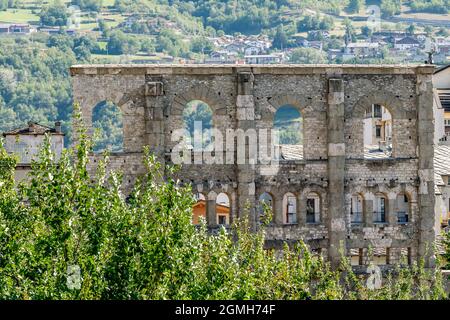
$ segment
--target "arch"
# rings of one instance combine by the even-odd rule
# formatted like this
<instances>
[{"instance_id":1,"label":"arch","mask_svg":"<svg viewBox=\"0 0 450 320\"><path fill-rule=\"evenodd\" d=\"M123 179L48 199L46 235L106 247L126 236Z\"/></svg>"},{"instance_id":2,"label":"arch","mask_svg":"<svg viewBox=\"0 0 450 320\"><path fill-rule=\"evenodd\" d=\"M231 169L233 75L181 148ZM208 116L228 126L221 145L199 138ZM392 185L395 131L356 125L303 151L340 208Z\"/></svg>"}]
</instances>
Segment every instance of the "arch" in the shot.
<instances>
[{"instance_id":1,"label":"arch","mask_svg":"<svg viewBox=\"0 0 450 320\"><path fill-rule=\"evenodd\" d=\"M286 105L289 105L297 109L299 113L303 116L307 113L308 109L310 109L311 105L311 101L307 99L305 95L288 94L290 95L279 95L268 99L269 104L269 108L263 114L263 120L269 120L273 121L273 118L278 109Z\"/></svg>"},{"instance_id":2,"label":"arch","mask_svg":"<svg viewBox=\"0 0 450 320\"><path fill-rule=\"evenodd\" d=\"M321 202L321 197L319 193L315 192L310 192L307 194L306 203L306 223L317 223L321 222L321 211L322 207Z\"/></svg>"},{"instance_id":3,"label":"arch","mask_svg":"<svg viewBox=\"0 0 450 320\"><path fill-rule=\"evenodd\" d=\"M297 196L290 192L288 192L284 194L282 203L283 223L286 224L293 224L297 223L297 213L298 209L297 202Z\"/></svg>"},{"instance_id":4,"label":"arch","mask_svg":"<svg viewBox=\"0 0 450 320\"><path fill-rule=\"evenodd\" d=\"M219 95L208 88L202 85L198 85L187 90L181 93L176 95L172 103L171 111L171 115L176 116L183 116L183 111L187 103L194 100L199 100L209 105L212 110L213 114L226 114L226 106L223 105L223 99L220 99Z\"/></svg>"},{"instance_id":5,"label":"arch","mask_svg":"<svg viewBox=\"0 0 450 320\"><path fill-rule=\"evenodd\" d=\"M258 203L257 218L257 222L261 223L261 218L266 214L265 210L266 208L270 210L271 212L269 213L273 214L274 212L274 198L272 194L268 192L264 192L259 196Z\"/></svg>"},{"instance_id":6,"label":"arch","mask_svg":"<svg viewBox=\"0 0 450 320\"><path fill-rule=\"evenodd\" d=\"M388 209L387 211L388 201L388 196L384 193L380 192L376 192L374 196L373 211L373 223L376 223L383 224L387 222L386 216Z\"/></svg>"},{"instance_id":7,"label":"arch","mask_svg":"<svg viewBox=\"0 0 450 320\"><path fill-rule=\"evenodd\" d=\"M359 99L351 109L347 112L346 117L359 118L363 118L367 107L373 104L379 104L384 106L389 109L394 119L404 118L408 118L407 112L404 108L401 100L394 94L390 92L384 91L375 91Z\"/></svg>"},{"instance_id":8,"label":"arch","mask_svg":"<svg viewBox=\"0 0 450 320\"><path fill-rule=\"evenodd\" d=\"M411 197L408 193L404 192L401 192L397 194L397 195L395 203L395 212L397 220L397 223L402 224L408 223L410 221L411 207Z\"/></svg>"},{"instance_id":9,"label":"arch","mask_svg":"<svg viewBox=\"0 0 450 320\"><path fill-rule=\"evenodd\" d=\"M230 198L228 194L224 192L222 192L217 195L216 202L216 216L217 222L215 222L219 225L228 225L230 222L230 211L231 205Z\"/></svg>"},{"instance_id":10,"label":"arch","mask_svg":"<svg viewBox=\"0 0 450 320\"><path fill-rule=\"evenodd\" d=\"M189 148L196 150L202 150L211 144L212 139L213 117L213 113L211 107L203 101L199 100L193 100L188 102L183 110L183 126L186 132L185 141L189 146Z\"/></svg>"},{"instance_id":11,"label":"arch","mask_svg":"<svg viewBox=\"0 0 450 320\"><path fill-rule=\"evenodd\" d=\"M376 104L383 106L390 112L392 120L392 136L391 143L392 147L389 155L383 157L396 157L398 152L397 148L399 136L403 140L405 134L398 130L397 131L398 123L406 119L415 119L415 111L408 111L398 96L391 92L378 90L370 93L362 97L352 106L345 109L345 117L349 120L346 126L349 139L353 136L358 137L355 141L354 146L349 145L349 153L354 153L355 156L364 158L365 151L364 148L364 140L359 138L364 136L364 119L367 109ZM379 158L378 156L376 157L366 157L369 158ZM383 155L382 151L379 155Z\"/></svg>"},{"instance_id":12,"label":"arch","mask_svg":"<svg viewBox=\"0 0 450 320\"><path fill-rule=\"evenodd\" d=\"M94 141L94 153L98 153L107 150L114 152L122 152L124 148L123 114L119 106L108 100L104 100L96 104L92 110L92 128L99 134Z\"/></svg>"}]
</instances>

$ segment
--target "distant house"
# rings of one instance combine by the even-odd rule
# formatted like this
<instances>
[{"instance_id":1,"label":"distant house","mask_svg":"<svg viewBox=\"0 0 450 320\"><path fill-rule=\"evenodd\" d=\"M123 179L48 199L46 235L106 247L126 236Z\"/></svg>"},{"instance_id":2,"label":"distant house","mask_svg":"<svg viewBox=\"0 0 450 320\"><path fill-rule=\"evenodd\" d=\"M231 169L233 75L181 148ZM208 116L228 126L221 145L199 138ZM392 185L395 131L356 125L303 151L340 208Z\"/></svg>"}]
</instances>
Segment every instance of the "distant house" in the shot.
<instances>
[{"instance_id":1,"label":"distant house","mask_svg":"<svg viewBox=\"0 0 450 320\"><path fill-rule=\"evenodd\" d=\"M74 35L76 34L76 30L74 29L65 29L63 32L62 30L60 27L42 27L44 28L39 28L38 31L41 32L46 33L50 35L55 34L59 34L62 32L66 33L66 34L70 35Z\"/></svg>"},{"instance_id":2,"label":"distant house","mask_svg":"<svg viewBox=\"0 0 450 320\"><path fill-rule=\"evenodd\" d=\"M217 219L216 223L220 225L228 225L230 222L230 209L229 205L216 203L216 210L215 208ZM200 217L206 218L206 213L207 209L206 208L207 204L205 199L199 199L195 205L194 203L193 210L193 215L192 219L193 224L200 224Z\"/></svg>"},{"instance_id":3,"label":"distant house","mask_svg":"<svg viewBox=\"0 0 450 320\"><path fill-rule=\"evenodd\" d=\"M243 52L245 48L245 44L237 42L233 42L233 43L226 45L224 49L229 52L241 53Z\"/></svg>"},{"instance_id":4,"label":"distant house","mask_svg":"<svg viewBox=\"0 0 450 320\"><path fill-rule=\"evenodd\" d=\"M16 129L3 133L5 140L5 148L8 153L17 155L19 159L17 168L16 169L16 179L21 180L25 178L31 167L31 162L36 159L40 146L44 140L45 134L49 134L50 136L51 147L55 154L57 159L61 156L62 151L64 147L64 134L61 129L61 122L55 122L55 127L51 128L34 122L29 122L27 127Z\"/></svg>"},{"instance_id":5,"label":"distant house","mask_svg":"<svg viewBox=\"0 0 450 320\"><path fill-rule=\"evenodd\" d=\"M220 50L222 51L213 51L209 56L209 58L205 59L205 63L209 63L228 64L233 64L236 62L237 58L237 54L233 52L229 52L225 50Z\"/></svg>"},{"instance_id":6,"label":"distant house","mask_svg":"<svg viewBox=\"0 0 450 320\"><path fill-rule=\"evenodd\" d=\"M283 54L268 54L266 55L252 55L244 56L245 62L247 64L266 64L281 63L283 60Z\"/></svg>"},{"instance_id":7,"label":"distant house","mask_svg":"<svg viewBox=\"0 0 450 320\"><path fill-rule=\"evenodd\" d=\"M29 24L0 24L0 34L28 34L31 32L31 28Z\"/></svg>"},{"instance_id":8,"label":"distant house","mask_svg":"<svg viewBox=\"0 0 450 320\"><path fill-rule=\"evenodd\" d=\"M343 59L346 60L354 58L365 58L376 57L378 53L379 49L379 43L365 42L357 42L353 43L349 43L344 49Z\"/></svg>"},{"instance_id":9,"label":"distant house","mask_svg":"<svg viewBox=\"0 0 450 320\"><path fill-rule=\"evenodd\" d=\"M244 50L244 55L248 56L249 55L257 55L262 53L265 51L259 46L246 46Z\"/></svg>"},{"instance_id":10,"label":"distant house","mask_svg":"<svg viewBox=\"0 0 450 320\"><path fill-rule=\"evenodd\" d=\"M417 48L420 46L420 42L414 38L410 36L408 36L399 40L394 43L394 48L398 50L408 50L413 48Z\"/></svg>"}]
</instances>

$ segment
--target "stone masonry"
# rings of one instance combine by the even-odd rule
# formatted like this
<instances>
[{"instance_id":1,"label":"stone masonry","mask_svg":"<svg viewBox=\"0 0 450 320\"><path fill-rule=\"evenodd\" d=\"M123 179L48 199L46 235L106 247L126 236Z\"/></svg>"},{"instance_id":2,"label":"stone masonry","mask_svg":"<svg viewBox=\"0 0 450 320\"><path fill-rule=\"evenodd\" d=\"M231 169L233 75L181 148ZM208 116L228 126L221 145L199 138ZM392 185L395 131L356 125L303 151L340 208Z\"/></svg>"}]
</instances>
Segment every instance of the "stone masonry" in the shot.
<instances>
[{"instance_id":1,"label":"stone masonry","mask_svg":"<svg viewBox=\"0 0 450 320\"><path fill-rule=\"evenodd\" d=\"M215 201L218 194L224 191L230 198L231 219L246 214L257 225L256 208L260 195L267 191L273 198L274 219L267 230L267 247L276 247L302 239L336 266L340 259L340 250L366 252L368 247L385 248L390 255L386 261L396 261L395 252L407 251L411 260L424 258L428 266L435 265L432 245L436 235L434 207L433 138L434 133L432 79L434 67L429 65L414 66L398 65L209 65L88 65L71 67L74 100L80 104L84 121L89 129L92 125L92 110L99 102L107 100L116 104L123 114L124 152L111 155L111 168L122 169L126 189L145 171L141 160L143 147L147 144L163 163L171 163L170 155L177 142L171 139L173 131L183 127L182 109L192 100L200 100L208 104L213 112L213 126L223 132L229 129L272 129L275 111L283 105L291 105L299 110L303 118L303 160L280 160L277 171L271 174L265 165L257 163L233 164L196 164L184 165L179 174L181 182L192 184L194 192L202 193L207 200L207 220L210 227L216 227ZM381 104L390 110L393 119L392 156L385 159L364 159L363 125L364 111L372 104ZM283 224L283 197L288 191L297 197L297 223ZM306 197L310 191L320 196L320 219L314 223L306 223ZM408 223L398 224L394 211L397 194L407 194L410 206L410 218ZM379 224L372 221L374 195L382 193L386 199L386 223ZM350 202L354 193L363 197L363 224L353 225L350 220ZM97 155L92 155L94 167ZM244 208L250 203L250 211Z\"/></svg>"}]
</instances>

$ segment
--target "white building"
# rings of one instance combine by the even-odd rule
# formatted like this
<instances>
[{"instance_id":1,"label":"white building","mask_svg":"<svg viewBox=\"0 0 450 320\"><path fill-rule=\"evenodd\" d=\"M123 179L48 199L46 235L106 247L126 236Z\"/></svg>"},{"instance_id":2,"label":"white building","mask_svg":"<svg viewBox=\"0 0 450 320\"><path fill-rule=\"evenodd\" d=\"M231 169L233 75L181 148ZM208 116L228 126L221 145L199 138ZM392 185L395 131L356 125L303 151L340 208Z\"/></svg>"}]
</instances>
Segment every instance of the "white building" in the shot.
<instances>
[{"instance_id":1,"label":"white building","mask_svg":"<svg viewBox=\"0 0 450 320\"><path fill-rule=\"evenodd\" d=\"M420 42L414 38L410 36L408 36L396 41L395 40L394 47L395 49L400 50L407 50L420 47Z\"/></svg>"},{"instance_id":2,"label":"white building","mask_svg":"<svg viewBox=\"0 0 450 320\"><path fill-rule=\"evenodd\" d=\"M3 133L5 140L5 148L7 152L18 156L19 160L16 169L16 179L20 180L24 179L31 168L31 164L32 160L36 160L41 144L44 142L45 134L49 134L50 136L51 147L57 159L60 158L64 145L64 133L62 133L60 122L55 122L55 128L52 128L35 123L29 122L28 127L16 129Z\"/></svg>"}]
</instances>

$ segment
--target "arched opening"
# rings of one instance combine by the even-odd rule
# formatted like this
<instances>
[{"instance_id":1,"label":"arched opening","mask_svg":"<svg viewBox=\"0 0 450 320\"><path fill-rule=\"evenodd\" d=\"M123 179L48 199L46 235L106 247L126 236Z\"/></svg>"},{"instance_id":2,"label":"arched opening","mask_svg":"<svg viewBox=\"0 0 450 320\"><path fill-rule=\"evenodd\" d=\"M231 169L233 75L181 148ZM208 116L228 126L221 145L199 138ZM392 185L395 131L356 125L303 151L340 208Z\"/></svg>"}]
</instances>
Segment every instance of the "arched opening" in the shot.
<instances>
[{"instance_id":1,"label":"arched opening","mask_svg":"<svg viewBox=\"0 0 450 320\"><path fill-rule=\"evenodd\" d=\"M206 219L206 216L207 204L205 195L201 193L197 193L193 195L196 201L193 207L193 210L192 223L196 225L200 223L200 219L202 218Z\"/></svg>"},{"instance_id":2,"label":"arched opening","mask_svg":"<svg viewBox=\"0 0 450 320\"><path fill-rule=\"evenodd\" d=\"M283 198L283 223L288 224L292 224L297 223L297 201L296 196L292 193L286 193Z\"/></svg>"},{"instance_id":3,"label":"arched opening","mask_svg":"<svg viewBox=\"0 0 450 320\"><path fill-rule=\"evenodd\" d=\"M220 225L228 225L229 223L230 209L230 201L229 196L225 193L219 193L216 199L216 208L217 224Z\"/></svg>"},{"instance_id":4,"label":"arched opening","mask_svg":"<svg viewBox=\"0 0 450 320\"><path fill-rule=\"evenodd\" d=\"M273 214L273 199L272 195L266 192L262 194L261 194L259 198L258 209L258 216L257 221L261 223L261 218L266 214L266 210L270 210L269 214Z\"/></svg>"},{"instance_id":5,"label":"arched opening","mask_svg":"<svg viewBox=\"0 0 450 320\"><path fill-rule=\"evenodd\" d=\"M273 127L278 138L278 143L280 147L280 158L286 160L299 160L303 159L303 119L301 114L296 107L289 105L284 105L277 109L274 118Z\"/></svg>"},{"instance_id":6,"label":"arched opening","mask_svg":"<svg viewBox=\"0 0 450 320\"><path fill-rule=\"evenodd\" d=\"M352 224L356 224L356 225L364 223L363 222L363 197L359 194L353 194L351 200L350 220Z\"/></svg>"},{"instance_id":7,"label":"arched opening","mask_svg":"<svg viewBox=\"0 0 450 320\"><path fill-rule=\"evenodd\" d=\"M196 151L201 151L210 145L212 141L213 113L208 104L200 100L193 100L187 103L183 111L183 124L186 131L185 141L189 150L190 149Z\"/></svg>"},{"instance_id":8,"label":"arched opening","mask_svg":"<svg viewBox=\"0 0 450 320\"><path fill-rule=\"evenodd\" d=\"M319 223L320 221L320 211L321 213L320 196L316 193L313 192L309 193L307 197L306 208L306 222L309 223Z\"/></svg>"},{"instance_id":9,"label":"arched opening","mask_svg":"<svg viewBox=\"0 0 450 320\"><path fill-rule=\"evenodd\" d=\"M94 153L99 153L107 150L111 152L123 152L123 119L121 111L119 107L110 101L102 101L94 107L92 115L92 126L94 130L94 147L93 149Z\"/></svg>"},{"instance_id":10,"label":"arched opening","mask_svg":"<svg viewBox=\"0 0 450 320\"><path fill-rule=\"evenodd\" d=\"M401 193L397 195L396 202L396 208L397 222L400 224L404 224L409 222L410 218L410 200L407 194L405 193Z\"/></svg>"},{"instance_id":11,"label":"arched opening","mask_svg":"<svg viewBox=\"0 0 450 320\"><path fill-rule=\"evenodd\" d=\"M386 158L391 157L392 153L392 134L393 122L391 113L385 106L378 104L373 104L366 109L364 119L364 157L369 159Z\"/></svg>"},{"instance_id":12,"label":"arched opening","mask_svg":"<svg viewBox=\"0 0 450 320\"><path fill-rule=\"evenodd\" d=\"M375 196L373 211L373 222L375 223L379 223L381 224L386 223L386 206L387 202L386 197L385 195L381 193L377 193Z\"/></svg>"}]
</instances>

